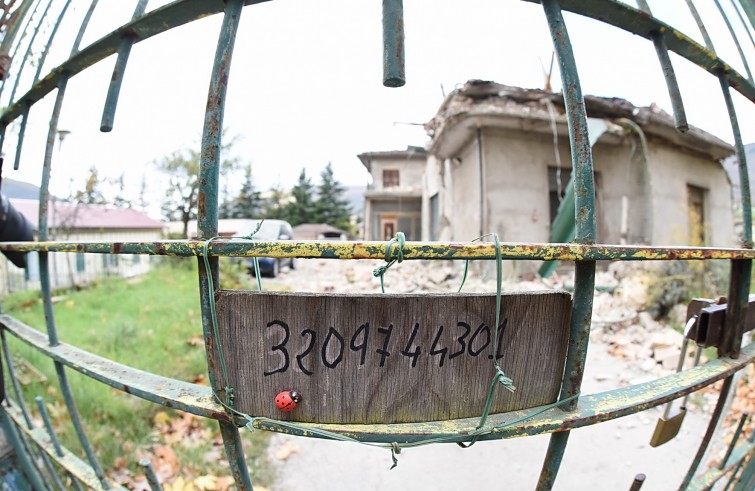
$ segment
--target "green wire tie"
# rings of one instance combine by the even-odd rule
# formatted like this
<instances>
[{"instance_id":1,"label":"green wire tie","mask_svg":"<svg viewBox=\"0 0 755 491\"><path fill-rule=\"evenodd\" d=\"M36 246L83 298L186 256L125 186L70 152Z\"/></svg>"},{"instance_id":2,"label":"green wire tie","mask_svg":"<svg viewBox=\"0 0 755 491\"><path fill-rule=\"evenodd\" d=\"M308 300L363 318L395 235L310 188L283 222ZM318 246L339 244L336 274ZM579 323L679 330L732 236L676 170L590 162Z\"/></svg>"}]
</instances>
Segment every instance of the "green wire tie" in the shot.
<instances>
[{"instance_id":1,"label":"green wire tie","mask_svg":"<svg viewBox=\"0 0 755 491\"><path fill-rule=\"evenodd\" d=\"M225 401L213 390L213 395L217 403L224 407L231 414L246 420L245 426L251 431L256 431L255 425L265 424L280 427L299 432L303 435L312 435L327 439L390 449L392 462L391 471L398 465L397 457L404 448L411 448L437 443L450 443L460 436L471 437L470 443L456 442L461 448L469 448L483 436L527 420L567 403L579 397L579 393L567 398L547 405L532 413L511 421L492 426L485 426L491 410L496 387L499 382L512 393L516 390L512 380L508 378L493 355L492 361L495 371L480 421L474 430L456 435L430 438L401 444L394 442L389 444L366 442L341 434L317 428L305 426L292 422L263 417L254 417L233 408L233 400L236 392L228 384L228 375L219 334L212 276L208 274L209 300L212 325L225 384ZM385 294L383 277L386 271L394 264L404 260L403 248L405 244L405 235L400 231L386 245L386 265L376 268L372 273L381 280L381 289ZM476 238L473 242L492 235L495 245L497 270L496 311L496 322L493 353L497 353L498 332L500 322L502 291L502 256L500 242L497 234L493 233ZM204 267L211 273L211 266L209 260L209 247L212 241L222 237L216 236L206 241L203 246ZM468 274L469 260L466 260L463 277L458 290L460 293ZM230 237L251 240L261 227L261 221L250 235L242 237ZM255 256L255 271L258 281L258 289L262 290L259 278L259 267ZM398 247L392 250L395 243Z\"/></svg>"},{"instance_id":2,"label":"green wire tie","mask_svg":"<svg viewBox=\"0 0 755 491\"><path fill-rule=\"evenodd\" d=\"M387 264L374 269L373 272L373 276L380 278L381 292L385 294L384 279L384 275L388 269L396 263L400 263L403 262L404 258L403 248L405 244L405 234L402 232L397 232L396 236L389 241L386 246L385 259ZM392 248L395 243L399 246L395 250L395 257L392 253Z\"/></svg>"},{"instance_id":3,"label":"green wire tie","mask_svg":"<svg viewBox=\"0 0 755 491\"><path fill-rule=\"evenodd\" d=\"M235 389L229 386L229 378L222 345L220 341L219 330L216 310L214 280L213 280L209 249L211 244L215 239L222 238L234 238L252 240L255 234L259 231L264 220L261 220L252 233L246 236L232 237L214 236L203 243L203 259L205 268L207 272L209 307L213 333L215 339L223 377L225 397L225 406L232 408L235 397ZM262 291L258 259L254 257L254 267L259 291Z\"/></svg>"}]
</instances>

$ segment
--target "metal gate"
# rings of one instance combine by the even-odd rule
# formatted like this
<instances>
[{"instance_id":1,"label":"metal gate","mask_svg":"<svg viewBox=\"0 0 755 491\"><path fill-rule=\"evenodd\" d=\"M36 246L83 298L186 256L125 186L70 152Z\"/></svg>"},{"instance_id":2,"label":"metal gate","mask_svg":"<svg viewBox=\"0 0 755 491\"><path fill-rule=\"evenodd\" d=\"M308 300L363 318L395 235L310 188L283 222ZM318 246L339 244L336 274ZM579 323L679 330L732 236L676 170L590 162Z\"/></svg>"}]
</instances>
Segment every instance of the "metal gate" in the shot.
<instances>
[{"instance_id":1,"label":"metal gate","mask_svg":"<svg viewBox=\"0 0 755 491\"><path fill-rule=\"evenodd\" d=\"M0 245L1 251L38 252L41 275L41 295L46 315L47 336L7 315L0 316L5 359L13 395L0 409L4 431L15 448L26 480L37 490L60 488L60 476L68 476L78 488L108 489L118 487L108 480L83 429L67 376L72 369L134 397L218 421L237 489L253 489L238 432L248 421L227 411L214 395L224 389L212 374L219 361L212 324L210 286L217 285L218 256L251 256L353 259L385 259L391 247L381 242L287 242L214 241L209 249L206 242L217 234L219 165L226 89L236 33L243 10L254 9L259 0L180 0L146 13L147 0L139 0L133 20L82 49L79 45L97 1L92 1L69 59L43 76L38 71L30 90L16 95L21 70L31 62L28 54L13 53L13 67L0 90L12 90L11 103L0 115L0 145L17 145L19 157L30 109L48 93L57 92L44 159L37 242L10 242ZM638 0L638 8L613 0L541 0L561 71L574 170L576 237L572 244L518 244L442 243L407 242L403 247L404 259L495 259L498 250L505 261L530 260L574 262L575 280L568 352L559 400L570 400L543 413L539 408L524 411L522 422L495 429L480 438L493 439L549 433L551 437L537 489L552 489L571 430L632 414L666 403L723 379L724 383L705 435L680 489L707 489L724 476L737 491L755 490L755 439L737 434L721 467L697 473L723 412L736 373L755 360L755 343L742 347L753 259L750 193L744 150L730 92L732 88L755 103L755 86L751 74L743 76L717 56L693 4L688 1L708 46L703 46L653 16L645 0ZM562 10L588 16L644 38L655 45L674 110L678 130L687 129L682 100L668 53L672 51L699 66L720 82L734 133L742 188L743 229L740 248L673 247L669 248L622 245L596 245L593 169L581 86ZM68 80L115 52L118 61L110 84L101 130L111 129L121 82L133 44L214 13L223 15L208 97L202 139L197 240L153 242L48 242L48 200L54 141ZM205 387L138 371L64 343L57 335L48 262L50 252L177 256L198 258L202 320L211 387ZM596 260L627 261L729 261L730 285L717 359L698 367L616 392L580 395L591 323L596 264ZM9 333L53 360L69 413L86 457L85 462L58 444L51 426L36 428L19 389L6 339ZM274 421L254 420L255 428L320 436L344 435L360 441L383 444L397 448L434 437L464 443L477 421L461 420L438 423L369 426L305 424L295 430ZM402 0L383 0L384 85L401 86L404 82L403 19ZM732 3L748 33L755 23L755 5L749 0ZM6 33L9 38L21 29L33 29L28 12L34 1L24 0L17 8L22 14ZM40 2L44 9L60 2L60 15L45 46L49 47L71 0ZM20 121L18 138L8 138L6 130L13 121ZM162 489L147 463L143 464L153 489ZM202 250L209 251L209 270L205 265ZM638 477L630 489L639 489L643 482ZM715 0L729 28L731 21Z\"/></svg>"}]
</instances>

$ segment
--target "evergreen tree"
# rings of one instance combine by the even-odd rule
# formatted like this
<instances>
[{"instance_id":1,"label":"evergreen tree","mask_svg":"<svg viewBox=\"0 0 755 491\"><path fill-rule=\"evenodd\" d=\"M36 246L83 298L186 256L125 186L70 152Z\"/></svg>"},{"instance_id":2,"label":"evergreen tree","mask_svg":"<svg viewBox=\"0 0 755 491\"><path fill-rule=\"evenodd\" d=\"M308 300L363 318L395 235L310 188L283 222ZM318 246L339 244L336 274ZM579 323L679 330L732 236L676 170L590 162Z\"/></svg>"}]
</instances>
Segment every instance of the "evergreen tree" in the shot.
<instances>
[{"instance_id":1,"label":"evergreen tree","mask_svg":"<svg viewBox=\"0 0 755 491\"><path fill-rule=\"evenodd\" d=\"M315 202L313 198L314 190L311 180L306 174L306 170L302 169L296 185L291 190L293 201L287 204L284 209L284 217L294 226L304 223L312 223L315 217L314 208Z\"/></svg>"},{"instance_id":2,"label":"evergreen tree","mask_svg":"<svg viewBox=\"0 0 755 491\"><path fill-rule=\"evenodd\" d=\"M252 165L248 163L244 170L244 180L239 195L231 202L229 218L258 218L262 210L262 201L259 193L256 189L253 182L252 173Z\"/></svg>"},{"instance_id":3,"label":"evergreen tree","mask_svg":"<svg viewBox=\"0 0 755 491\"><path fill-rule=\"evenodd\" d=\"M262 207L263 209L262 214L264 218L275 219L285 219L285 206L287 198L287 194L279 184L270 189L268 198L261 201Z\"/></svg>"},{"instance_id":4,"label":"evergreen tree","mask_svg":"<svg viewBox=\"0 0 755 491\"><path fill-rule=\"evenodd\" d=\"M321 173L321 181L317 188L318 198L314 204L315 212L315 221L321 223L326 223L330 225L347 231L351 231L351 224L350 220L351 212L351 207L348 201L344 196L345 188L335 179L332 164L333 163L329 163Z\"/></svg>"}]
</instances>

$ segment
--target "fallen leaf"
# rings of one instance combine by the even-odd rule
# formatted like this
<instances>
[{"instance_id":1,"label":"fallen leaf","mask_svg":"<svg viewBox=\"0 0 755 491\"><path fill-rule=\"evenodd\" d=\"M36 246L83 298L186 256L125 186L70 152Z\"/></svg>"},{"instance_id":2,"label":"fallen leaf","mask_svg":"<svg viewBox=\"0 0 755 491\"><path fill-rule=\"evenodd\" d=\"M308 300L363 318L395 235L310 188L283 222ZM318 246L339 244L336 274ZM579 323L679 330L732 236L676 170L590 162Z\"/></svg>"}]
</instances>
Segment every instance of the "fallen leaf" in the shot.
<instances>
[{"instance_id":1,"label":"fallen leaf","mask_svg":"<svg viewBox=\"0 0 755 491\"><path fill-rule=\"evenodd\" d=\"M276 451L275 454L275 458L285 461L293 454L300 453L300 449L296 446L288 442L284 442Z\"/></svg>"},{"instance_id":2,"label":"fallen leaf","mask_svg":"<svg viewBox=\"0 0 755 491\"><path fill-rule=\"evenodd\" d=\"M195 491L194 483L185 481L183 477L180 476L174 480L171 484L165 484L163 487L165 491Z\"/></svg>"},{"instance_id":3,"label":"fallen leaf","mask_svg":"<svg viewBox=\"0 0 755 491\"><path fill-rule=\"evenodd\" d=\"M156 413L154 417L153 418L153 422L156 426L160 425L164 425L170 422L170 416L165 411L161 411L157 413Z\"/></svg>"},{"instance_id":4,"label":"fallen leaf","mask_svg":"<svg viewBox=\"0 0 755 491\"><path fill-rule=\"evenodd\" d=\"M218 478L213 475L204 475L194 479L193 484L201 491L214 491L218 489L217 484Z\"/></svg>"}]
</instances>

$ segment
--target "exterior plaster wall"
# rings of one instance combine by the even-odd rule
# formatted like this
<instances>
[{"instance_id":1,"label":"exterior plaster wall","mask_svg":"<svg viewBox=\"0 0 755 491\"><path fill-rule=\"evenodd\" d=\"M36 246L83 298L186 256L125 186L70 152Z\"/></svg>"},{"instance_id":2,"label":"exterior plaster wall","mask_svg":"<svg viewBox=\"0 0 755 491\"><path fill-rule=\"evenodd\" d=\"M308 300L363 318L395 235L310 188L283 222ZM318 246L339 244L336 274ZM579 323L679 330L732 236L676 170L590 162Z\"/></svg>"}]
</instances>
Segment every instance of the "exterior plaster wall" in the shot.
<instances>
[{"instance_id":1,"label":"exterior plaster wall","mask_svg":"<svg viewBox=\"0 0 755 491\"><path fill-rule=\"evenodd\" d=\"M451 162L451 179L453 180L452 193L453 208L450 213L450 218L452 225L449 240L460 241L470 241L480 235L480 211L479 207L480 187L480 168L478 154L478 148L476 140L472 140L461 152L456 162Z\"/></svg>"},{"instance_id":2,"label":"exterior plaster wall","mask_svg":"<svg viewBox=\"0 0 755 491\"><path fill-rule=\"evenodd\" d=\"M556 165L552 136L538 133L529 133L491 129L487 129L482 133L485 165L485 184L486 232L497 232L502 241L527 242L548 242L550 238L550 215L548 185L548 168ZM568 142L559 140L559 149L562 167L570 167Z\"/></svg>"},{"instance_id":3,"label":"exterior plaster wall","mask_svg":"<svg viewBox=\"0 0 755 491\"><path fill-rule=\"evenodd\" d=\"M383 170L399 170L399 184L398 188L404 190L415 190L419 192L422 188L423 176L425 169L425 160L424 156L420 159L414 158L410 159L378 158L371 159L371 173L373 180L370 190L380 190L385 189L383 181Z\"/></svg>"},{"instance_id":4,"label":"exterior plaster wall","mask_svg":"<svg viewBox=\"0 0 755 491\"><path fill-rule=\"evenodd\" d=\"M735 246L733 216L729 182L722 166L706 158L663 144L651 142L649 150L651 184L653 191L653 243L660 245L689 245L690 227L688 200L688 184L704 189L703 204L704 208L705 246Z\"/></svg>"},{"instance_id":5,"label":"exterior plaster wall","mask_svg":"<svg viewBox=\"0 0 755 491\"><path fill-rule=\"evenodd\" d=\"M50 283L53 289L69 288L75 285L86 285L108 276L131 277L147 273L155 260L152 256L123 254L115 255L106 254L49 252ZM30 253L27 257L28 272L11 264L4 256L0 257L0 272L5 279L0 284L0 293L4 294L20 291L40 288L40 277L39 260L36 253ZM63 237L52 232L53 240L68 240L77 242L100 241L119 242L134 241L153 241L162 239L161 229L145 229L140 230L72 231Z\"/></svg>"}]
</instances>

